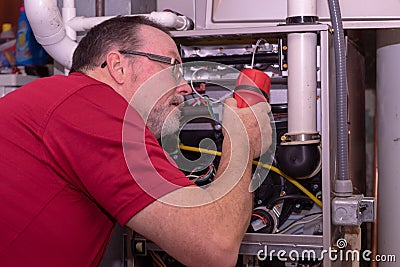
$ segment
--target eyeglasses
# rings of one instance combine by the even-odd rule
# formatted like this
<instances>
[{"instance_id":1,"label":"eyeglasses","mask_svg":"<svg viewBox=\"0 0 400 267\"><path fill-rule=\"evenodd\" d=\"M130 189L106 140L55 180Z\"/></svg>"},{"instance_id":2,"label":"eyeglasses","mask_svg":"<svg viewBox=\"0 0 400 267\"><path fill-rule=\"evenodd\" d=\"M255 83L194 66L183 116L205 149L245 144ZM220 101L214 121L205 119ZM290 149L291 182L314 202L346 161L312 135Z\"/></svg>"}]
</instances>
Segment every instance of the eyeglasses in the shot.
<instances>
[{"instance_id":1,"label":"eyeglasses","mask_svg":"<svg viewBox=\"0 0 400 267\"><path fill-rule=\"evenodd\" d=\"M172 58L165 56L137 51L125 50L119 50L119 53L126 55L133 55L144 56L151 60L172 65L172 75L176 80L178 83L183 77L183 68L181 63L176 58ZM107 62L105 61L101 64L101 68L105 68L107 66Z\"/></svg>"}]
</instances>

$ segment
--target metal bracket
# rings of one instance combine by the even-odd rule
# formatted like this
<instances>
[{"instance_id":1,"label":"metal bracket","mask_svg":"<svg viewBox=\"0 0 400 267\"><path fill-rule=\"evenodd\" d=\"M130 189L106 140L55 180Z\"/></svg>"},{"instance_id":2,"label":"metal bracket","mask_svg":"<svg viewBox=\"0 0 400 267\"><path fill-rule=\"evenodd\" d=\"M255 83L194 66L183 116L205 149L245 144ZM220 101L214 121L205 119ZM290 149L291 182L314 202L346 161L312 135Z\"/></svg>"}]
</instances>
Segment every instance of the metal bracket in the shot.
<instances>
[{"instance_id":1,"label":"metal bracket","mask_svg":"<svg viewBox=\"0 0 400 267\"><path fill-rule=\"evenodd\" d=\"M291 133L287 133L281 137L281 141L282 141L281 145L289 145L294 144L292 145L303 144L309 144L320 143L321 138L320 134L316 132L317 133L295 133L297 134Z\"/></svg>"},{"instance_id":2,"label":"metal bracket","mask_svg":"<svg viewBox=\"0 0 400 267\"><path fill-rule=\"evenodd\" d=\"M376 217L376 202L375 198L369 197L365 197L362 195L354 195L349 197L335 197L332 202L332 222L334 225L345 226L360 226L364 222L373 222Z\"/></svg>"}]
</instances>

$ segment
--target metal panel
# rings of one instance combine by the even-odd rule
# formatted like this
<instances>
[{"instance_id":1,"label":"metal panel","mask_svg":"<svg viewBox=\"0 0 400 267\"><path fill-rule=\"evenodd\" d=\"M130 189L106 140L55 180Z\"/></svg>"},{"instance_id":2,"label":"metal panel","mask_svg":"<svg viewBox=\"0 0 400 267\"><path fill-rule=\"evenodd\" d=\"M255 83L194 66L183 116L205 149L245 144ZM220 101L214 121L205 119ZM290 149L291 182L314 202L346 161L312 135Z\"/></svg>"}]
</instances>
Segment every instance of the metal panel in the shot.
<instances>
[{"instance_id":1,"label":"metal panel","mask_svg":"<svg viewBox=\"0 0 400 267\"><path fill-rule=\"evenodd\" d=\"M285 22L287 15L287 1L259 0L249 0L245 1L237 0L212 0L202 1L194 0L190 1L178 0L157 0L157 9L160 10L167 8L174 9L185 15L190 17L196 21L196 29L234 28L245 27L270 26L279 24ZM379 28L400 27L400 1L396 0L385 0L384 4L375 0L341 0L340 2L344 28L348 29L367 28ZM330 19L328 4L326 0L318 0L317 5L317 14L322 22L329 23Z\"/></svg>"},{"instance_id":2,"label":"metal panel","mask_svg":"<svg viewBox=\"0 0 400 267\"><path fill-rule=\"evenodd\" d=\"M312 25L299 25L277 26L270 26L264 27L264 26L248 28L238 27L240 28L218 29L210 29L190 31L175 31L171 32L172 36L176 38L184 37L187 38L193 37L193 39L196 39L209 36L215 38L227 36L231 35L237 38L241 35L245 36L250 34L254 36L258 34L275 34L297 32L311 32L316 31L316 32L329 30L329 26L324 24L314 24Z\"/></svg>"},{"instance_id":3,"label":"metal panel","mask_svg":"<svg viewBox=\"0 0 400 267\"><path fill-rule=\"evenodd\" d=\"M249 0L245 1L227 0L220 0L218 1L212 1L212 14L207 14L212 15L211 19L214 23L225 22L255 22L259 21L268 22L284 22L287 15L287 6L286 1L266 0Z\"/></svg>"},{"instance_id":4,"label":"metal panel","mask_svg":"<svg viewBox=\"0 0 400 267\"><path fill-rule=\"evenodd\" d=\"M323 246L327 251L331 245L331 235L332 231L331 226L331 188L336 172L335 168L336 154L336 105L335 107L336 97L334 67L333 42L328 32L326 31L320 33L321 57L321 112L322 128L321 132L322 154L322 186L323 194L322 198L323 206ZM331 262L326 257L324 260L324 266L330 266Z\"/></svg>"},{"instance_id":5,"label":"metal panel","mask_svg":"<svg viewBox=\"0 0 400 267\"><path fill-rule=\"evenodd\" d=\"M366 162L365 147L365 67L364 56L363 56L354 42L347 38L347 67L348 97L349 135L349 178L351 179L356 192L365 194L365 187L366 169L365 162Z\"/></svg>"},{"instance_id":6,"label":"metal panel","mask_svg":"<svg viewBox=\"0 0 400 267\"><path fill-rule=\"evenodd\" d=\"M275 22L284 21L287 16L287 1L263 0L249 0L245 1L235 0L213 0L213 5L212 22L228 22L275 21ZM378 1L374 0L354 0L350 1L346 0L340 0L340 4L343 20L363 20L361 21L380 19L399 19L400 2L396 0L386 0L384 5ZM317 0L317 14L321 20L329 20L329 14L328 1L324 0Z\"/></svg>"}]
</instances>

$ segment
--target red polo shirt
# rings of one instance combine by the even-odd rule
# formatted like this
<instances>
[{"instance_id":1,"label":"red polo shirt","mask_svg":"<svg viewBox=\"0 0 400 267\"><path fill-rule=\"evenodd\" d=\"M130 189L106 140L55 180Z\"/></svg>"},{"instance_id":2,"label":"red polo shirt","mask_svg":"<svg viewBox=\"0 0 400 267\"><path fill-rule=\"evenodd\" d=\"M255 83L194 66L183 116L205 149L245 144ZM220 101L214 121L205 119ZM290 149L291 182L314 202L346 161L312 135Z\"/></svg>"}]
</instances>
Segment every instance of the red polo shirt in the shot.
<instances>
[{"instance_id":1,"label":"red polo shirt","mask_svg":"<svg viewBox=\"0 0 400 267\"><path fill-rule=\"evenodd\" d=\"M154 137L145 126L141 118L120 95L108 86L82 74L74 73L67 77L60 75L39 79L11 93L0 99L0 266L69 266L97 266L107 246L115 221L123 225L133 216L157 198L180 187L192 184L181 172L172 165ZM145 186L140 185L143 181Z\"/></svg>"}]
</instances>

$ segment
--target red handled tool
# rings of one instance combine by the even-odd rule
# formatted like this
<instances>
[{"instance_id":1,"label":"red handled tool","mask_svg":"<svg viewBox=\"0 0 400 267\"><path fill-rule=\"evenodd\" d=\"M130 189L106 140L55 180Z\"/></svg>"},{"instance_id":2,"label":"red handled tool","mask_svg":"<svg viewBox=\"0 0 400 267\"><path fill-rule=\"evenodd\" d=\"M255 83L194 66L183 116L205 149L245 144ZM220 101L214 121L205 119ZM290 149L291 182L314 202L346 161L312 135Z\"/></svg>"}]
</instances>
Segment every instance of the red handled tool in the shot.
<instances>
[{"instance_id":1,"label":"red handled tool","mask_svg":"<svg viewBox=\"0 0 400 267\"><path fill-rule=\"evenodd\" d=\"M236 81L236 84L233 96L237 101L239 109L240 108L248 107L258 103L264 101L268 102L270 93L271 83L270 78L267 74L262 71L255 69L243 69L240 73Z\"/></svg>"}]
</instances>

